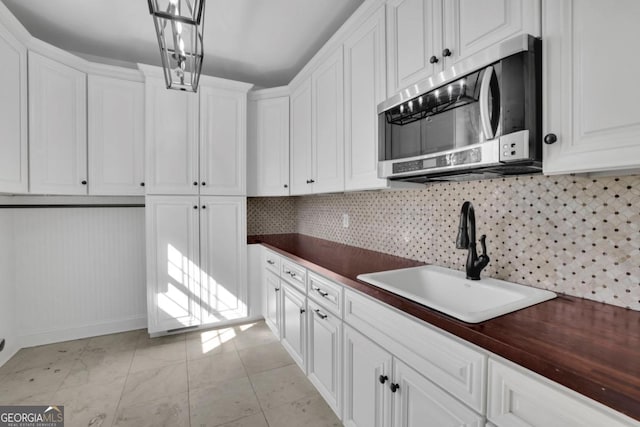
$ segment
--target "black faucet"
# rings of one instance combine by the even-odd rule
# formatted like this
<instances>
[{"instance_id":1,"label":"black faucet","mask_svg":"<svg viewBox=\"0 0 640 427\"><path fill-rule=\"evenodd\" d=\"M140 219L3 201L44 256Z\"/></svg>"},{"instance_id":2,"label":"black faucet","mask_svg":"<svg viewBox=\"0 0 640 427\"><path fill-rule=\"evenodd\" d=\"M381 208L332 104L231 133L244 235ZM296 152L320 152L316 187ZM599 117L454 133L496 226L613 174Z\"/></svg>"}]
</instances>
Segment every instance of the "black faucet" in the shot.
<instances>
[{"instance_id":1,"label":"black faucet","mask_svg":"<svg viewBox=\"0 0 640 427\"><path fill-rule=\"evenodd\" d=\"M456 240L456 248L461 249L469 249L466 265L466 278L472 280L480 280L480 274L483 268L489 263L490 259L487 255L486 244L486 235L482 235L480 238L483 254L478 257L476 249L476 238L475 215L474 209L471 202L465 200L461 210L458 236Z\"/></svg>"}]
</instances>

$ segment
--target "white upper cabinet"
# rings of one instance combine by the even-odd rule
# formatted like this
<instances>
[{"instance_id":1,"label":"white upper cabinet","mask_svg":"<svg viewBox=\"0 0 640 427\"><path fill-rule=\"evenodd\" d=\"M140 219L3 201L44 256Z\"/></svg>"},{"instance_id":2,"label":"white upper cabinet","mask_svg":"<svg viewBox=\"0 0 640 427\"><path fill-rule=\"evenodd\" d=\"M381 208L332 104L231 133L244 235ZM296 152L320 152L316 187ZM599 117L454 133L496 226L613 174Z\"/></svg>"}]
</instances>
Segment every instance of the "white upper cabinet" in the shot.
<instances>
[{"instance_id":1,"label":"white upper cabinet","mask_svg":"<svg viewBox=\"0 0 640 427\"><path fill-rule=\"evenodd\" d=\"M166 89L164 81L147 77L145 88L145 111L146 159L145 163L146 177L146 194L189 194L194 195L199 193L198 148L198 98L197 94Z\"/></svg>"},{"instance_id":2,"label":"white upper cabinet","mask_svg":"<svg viewBox=\"0 0 640 427\"><path fill-rule=\"evenodd\" d=\"M0 57L2 61L0 68L0 79L3 83L0 89L0 192L11 193L26 193L28 189L27 124L27 50L6 29L0 26Z\"/></svg>"},{"instance_id":3,"label":"white upper cabinet","mask_svg":"<svg viewBox=\"0 0 640 427\"><path fill-rule=\"evenodd\" d=\"M147 194L192 194L229 196L246 194L246 118L247 110L246 95L251 85L243 83L203 76L197 94L166 89L164 81L157 76L158 70L154 67L141 66L146 76L146 179Z\"/></svg>"},{"instance_id":4,"label":"white upper cabinet","mask_svg":"<svg viewBox=\"0 0 640 427\"><path fill-rule=\"evenodd\" d=\"M337 49L315 69L312 75L312 145L313 193L319 193L344 191L344 134L343 73L343 52L342 46Z\"/></svg>"},{"instance_id":5,"label":"white upper cabinet","mask_svg":"<svg viewBox=\"0 0 640 427\"><path fill-rule=\"evenodd\" d=\"M247 112L246 97L246 91L238 91L201 85L199 89L200 99L200 194L213 195L246 195L246 116Z\"/></svg>"},{"instance_id":6,"label":"white upper cabinet","mask_svg":"<svg viewBox=\"0 0 640 427\"><path fill-rule=\"evenodd\" d=\"M292 89L290 103L291 107L290 116L291 155L290 173L291 195L298 195L315 193L340 192L344 190L344 154L343 51L341 45L315 67L310 77Z\"/></svg>"},{"instance_id":7,"label":"white upper cabinet","mask_svg":"<svg viewBox=\"0 0 640 427\"><path fill-rule=\"evenodd\" d=\"M344 97L345 103L345 190L360 190L382 188L386 187L387 180L377 178L378 154L378 138L377 105L384 100L386 95L385 26L385 9L383 5L357 29L344 43L345 63L344 67L345 89Z\"/></svg>"},{"instance_id":8,"label":"white upper cabinet","mask_svg":"<svg viewBox=\"0 0 640 427\"><path fill-rule=\"evenodd\" d=\"M543 2L543 133L546 142L556 142L543 147L543 169L545 174L636 170L640 168L640 115L637 100L640 96L640 86L635 83L640 73L640 60L630 49L630 44L640 39L640 27L637 21L640 14L640 2L629 0L612 3L581 0L559 0Z\"/></svg>"},{"instance_id":9,"label":"white upper cabinet","mask_svg":"<svg viewBox=\"0 0 640 427\"><path fill-rule=\"evenodd\" d=\"M388 16L387 24L388 84L387 90L389 97L403 88L424 79L440 70L442 63L429 60L438 52L442 43L442 0L390 0L387 5Z\"/></svg>"},{"instance_id":10,"label":"white upper cabinet","mask_svg":"<svg viewBox=\"0 0 640 427\"><path fill-rule=\"evenodd\" d=\"M86 74L70 67L33 52L29 52L29 148L30 192L38 194L57 194L80 195L87 194L87 151Z\"/></svg>"},{"instance_id":11,"label":"white upper cabinet","mask_svg":"<svg viewBox=\"0 0 640 427\"><path fill-rule=\"evenodd\" d=\"M144 83L102 76L88 75L88 141L89 193L93 195L144 195Z\"/></svg>"},{"instance_id":12,"label":"white upper cabinet","mask_svg":"<svg viewBox=\"0 0 640 427\"><path fill-rule=\"evenodd\" d=\"M536 36L540 36L540 0L489 0L480 2L476 0L391 0L388 5L387 47L389 56L387 93L390 97L404 88L431 76L445 68L453 66L462 60L466 60L481 52L486 48L523 33L528 33Z\"/></svg>"},{"instance_id":13,"label":"white upper cabinet","mask_svg":"<svg viewBox=\"0 0 640 427\"><path fill-rule=\"evenodd\" d=\"M436 52L433 54L444 60L445 67L452 67L458 62L469 58L486 48L504 41L523 33L540 36L540 0L443 0L443 7L444 19L443 23L444 33L444 42L440 53ZM444 52L448 48L449 56Z\"/></svg>"},{"instance_id":14,"label":"white upper cabinet","mask_svg":"<svg viewBox=\"0 0 640 427\"><path fill-rule=\"evenodd\" d=\"M313 192L312 149L312 108L311 79L309 78L292 90L290 100L290 195L297 195L309 194Z\"/></svg>"},{"instance_id":15,"label":"white upper cabinet","mask_svg":"<svg viewBox=\"0 0 640 427\"><path fill-rule=\"evenodd\" d=\"M247 173L248 179L247 190L248 196L289 196L289 96L269 96L267 91L257 91L251 94L252 99L249 103L248 165Z\"/></svg>"}]
</instances>

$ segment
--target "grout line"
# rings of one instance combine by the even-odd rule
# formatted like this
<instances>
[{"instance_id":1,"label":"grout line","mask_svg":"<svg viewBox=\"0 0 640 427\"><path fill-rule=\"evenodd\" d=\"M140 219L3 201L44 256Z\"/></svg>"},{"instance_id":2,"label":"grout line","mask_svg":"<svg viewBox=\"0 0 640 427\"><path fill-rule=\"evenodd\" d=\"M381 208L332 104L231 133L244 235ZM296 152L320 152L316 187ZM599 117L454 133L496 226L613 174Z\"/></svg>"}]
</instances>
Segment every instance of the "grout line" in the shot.
<instances>
[{"instance_id":1,"label":"grout line","mask_svg":"<svg viewBox=\"0 0 640 427\"><path fill-rule=\"evenodd\" d=\"M234 347L236 350L238 354L238 356L242 364L248 379L250 385L254 393L254 395L260 409L260 413L261 413L267 425L267 427L271 427L264 411L264 409L255 389L254 385L248 372L245 364L240 355L240 352L235 345L235 341L234 343Z\"/></svg>"},{"instance_id":2,"label":"grout line","mask_svg":"<svg viewBox=\"0 0 640 427\"><path fill-rule=\"evenodd\" d=\"M129 379L130 373L138 346L138 342L140 337L137 338L133 351L127 372L118 401L118 403L116 406L111 424L110 423L111 427L115 426L118 416L119 409L122 402L122 398L128 381Z\"/></svg>"}]
</instances>

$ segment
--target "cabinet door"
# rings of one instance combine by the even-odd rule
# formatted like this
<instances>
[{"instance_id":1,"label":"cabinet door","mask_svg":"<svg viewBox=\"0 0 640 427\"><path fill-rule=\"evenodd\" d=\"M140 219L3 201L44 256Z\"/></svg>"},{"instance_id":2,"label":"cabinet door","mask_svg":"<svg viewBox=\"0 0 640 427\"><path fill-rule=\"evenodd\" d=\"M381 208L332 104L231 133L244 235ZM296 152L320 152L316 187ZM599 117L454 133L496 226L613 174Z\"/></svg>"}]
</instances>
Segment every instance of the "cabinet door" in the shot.
<instances>
[{"instance_id":1,"label":"cabinet door","mask_svg":"<svg viewBox=\"0 0 640 427\"><path fill-rule=\"evenodd\" d=\"M146 200L147 278L148 329L151 333L192 326L200 324L200 314L198 301L200 296L199 269L199 215L198 196L148 196Z\"/></svg>"},{"instance_id":2,"label":"cabinet door","mask_svg":"<svg viewBox=\"0 0 640 427\"><path fill-rule=\"evenodd\" d=\"M297 195L309 194L313 192L313 183L309 182L312 178L312 168L311 164L312 150L312 109L311 80L309 79L292 91L290 99L290 135L291 139L290 144L290 195Z\"/></svg>"},{"instance_id":3,"label":"cabinet door","mask_svg":"<svg viewBox=\"0 0 640 427\"><path fill-rule=\"evenodd\" d=\"M385 9L382 7L355 31L345 42L345 190L362 190L386 187L386 180L377 178L378 154L378 126L377 105L384 100L386 95L385 28Z\"/></svg>"},{"instance_id":4,"label":"cabinet door","mask_svg":"<svg viewBox=\"0 0 640 427\"><path fill-rule=\"evenodd\" d=\"M248 190L249 196L289 196L289 96L275 98L258 100L253 102L253 107L251 140L251 149L255 152L247 154L255 156L255 160L247 172L251 181Z\"/></svg>"},{"instance_id":5,"label":"cabinet door","mask_svg":"<svg viewBox=\"0 0 640 427\"><path fill-rule=\"evenodd\" d=\"M246 93L224 89L201 86L200 91L200 194L213 195L246 195Z\"/></svg>"},{"instance_id":6,"label":"cabinet door","mask_svg":"<svg viewBox=\"0 0 640 427\"><path fill-rule=\"evenodd\" d=\"M78 195L87 194L86 76L84 73L35 53L29 51L29 123L30 189L32 193Z\"/></svg>"},{"instance_id":7,"label":"cabinet door","mask_svg":"<svg viewBox=\"0 0 640 427\"><path fill-rule=\"evenodd\" d=\"M419 373L395 358L393 365L393 382L400 387L393 392L394 406L394 427L458 427L484 427L484 419L472 410L461 403L425 378Z\"/></svg>"},{"instance_id":8,"label":"cabinet door","mask_svg":"<svg viewBox=\"0 0 640 427\"><path fill-rule=\"evenodd\" d=\"M341 357L342 337L342 320L309 299L308 304L308 375L310 380L316 387L320 393L339 418L341 417L342 400L342 375L341 371L342 363Z\"/></svg>"},{"instance_id":9,"label":"cabinet door","mask_svg":"<svg viewBox=\"0 0 640 427\"><path fill-rule=\"evenodd\" d=\"M449 49L451 55L445 58L445 67L451 67L460 61L468 58L490 46L497 44L520 34L527 33L536 36L540 36L540 0L490 0L479 2L475 0L444 0L444 42L441 49Z\"/></svg>"},{"instance_id":10,"label":"cabinet door","mask_svg":"<svg viewBox=\"0 0 640 427\"><path fill-rule=\"evenodd\" d=\"M391 427L391 409L390 392L388 387L392 372L392 356L363 335L345 324L344 329L344 378L343 389L344 395L343 422L346 427Z\"/></svg>"},{"instance_id":11,"label":"cabinet door","mask_svg":"<svg viewBox=\"0 0 640 427\"><path fill-rule=\"evenodd\" d=\"M91 75L88 78L88 131L89 179L89 193L96 195L144 195L144 83Z\"/></svg>"},{"instance_id":12,"label":"cabinet door","mask_svg":"<svg viewBox=\"0 0 640 427\"><path fill-rule=\"evenodd\" d=\"M282 292L282 323L281 328L282 340L282 344L302 370L306 373L306 297L284 282L283 281Z\"/></svg>"},{"instance_id":13,"label":"cabinet door","mask_svg":"<svg viewBox=\"0 0 640 427\"><path fill-rule=\"evenodd\" d=\"M3 83L0 89L0 192L7 193L24 193L28 192L27 142L27 50L6 30L0 26L0 58L2 58L2 65L0 69L0 79Z\"/></svg>"},{"instance_id":14,"label":"cabinet door","mask_svg":"<svg viewBox=\"0 0 640 427\"><path fill-rule=\"evenodd\" d=\"M198 149L198 98L196 94L172 90L167 90L162 80L147 77L145 87L145 109L146 125L145 129L146 149L145 165L146 173L146 194L199 194Z\"/></svg>"},{"instance_id":15,"label":"cabinet door","mask_svg":"<svg viewBox=\"0 0 640 427\"><path fill-rule=\"evenodd\" d=\"M606 2L592 2L584 0L544 1L543 60L543 134L554 133L557 137L557 142L543 147L543 168L545 174L553 174L581 172L621 171L640 168L640 116L636 100L640 95L640 86L634 83L640 73L640 61L636 55L630 54L628 41L640 39L640 27L636 21L640 13L640 2L629 0L616 2L614 7ZM624 88L620 90L611 89L615 84Z\"/></svg>"},{"instance_id":16,"label":"cabinet door","mask_svg":"<svg viewBox=\"0 0 640 427\"><path fill-rule=\"evenodd\" d=\"M312 73L312 98L313 104L312 113L312 147L313 193L344 191L344 111L343 96L344 92L343 83L343 51L341 46Z\"/></svg>"},{"instance_id":17,"label":"cabinet door","mask_svg":"<svg viewBox=\"0 0 640 427\"><path fill-rule=\"evenodd\" d=\"M246 197L200 196L200 252L202 323L207 324L222 322L247 317L246 220Z\"/></svg>"},{"instance_id":18,"label":"cabinet door","mask_svg":"<svg viewBox=\"0 0 640 427\"><path fill-rule=\"evenodd\" d=\"M281 299L282 289L281 282L278 276L265 268L263 276L264 284L264 312L265 322L276 336L280 337L281 313Z\"/></svg>"},{"instance_id":19,"label":"cabinet door","mask_svg":"<svg viewBox=\"0 0 640 427\"><path fill-rule=\"evenodd\" d=\"M487 418L498 427L525 426L536 427L571 427L594 426L621 427L638 426L637 422L598 403L585 398L577 393L523 368L509 364L490 359L488 367L489 373Z\"/></svg>"},{"instance_id":20,"label":"cabinet door","mask_svg":"<svg viewBox=\"0 0 640 427\"><path fill-rule=\"evenodd\" d=\"M442 62L440 48L442 44L442 0L389 0L387 7L387 30L388 80L387 95L392 96L404 88L428 77L441 70ZM433 63L429 59L434 55L438 61Z\"/></svg>"}]
</instances>

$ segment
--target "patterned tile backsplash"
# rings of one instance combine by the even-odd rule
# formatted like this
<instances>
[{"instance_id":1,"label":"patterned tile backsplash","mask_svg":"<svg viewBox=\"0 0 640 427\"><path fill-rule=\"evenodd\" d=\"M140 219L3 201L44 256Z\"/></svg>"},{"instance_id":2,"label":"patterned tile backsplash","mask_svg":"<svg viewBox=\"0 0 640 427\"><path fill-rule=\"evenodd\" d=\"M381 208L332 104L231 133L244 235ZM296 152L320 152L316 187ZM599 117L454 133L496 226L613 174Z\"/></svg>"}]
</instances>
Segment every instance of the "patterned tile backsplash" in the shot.
<instances>
[{"instance_id":1,"label":"patterned tile backsplash","mask_svg":"<svg viewBox=\"0 0 640 427\"><path fill-rule=\"evenodd\" d=\"M478 237L486 233L490 265L483 271L484 275L633 309L640 310L640 176L609 177L557 176L547 177L539 175L466 182L436 183L414 190L381 191L284 198L254 198L249 201L249 234L259 234L295 232L448 267L463 270L467 252L455 248L460 208L464 200L470 200L475 208ZM349 213L350 223L348 229L342 226L343 213Z\"/></svg>"}]
</instances>

